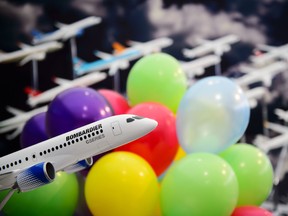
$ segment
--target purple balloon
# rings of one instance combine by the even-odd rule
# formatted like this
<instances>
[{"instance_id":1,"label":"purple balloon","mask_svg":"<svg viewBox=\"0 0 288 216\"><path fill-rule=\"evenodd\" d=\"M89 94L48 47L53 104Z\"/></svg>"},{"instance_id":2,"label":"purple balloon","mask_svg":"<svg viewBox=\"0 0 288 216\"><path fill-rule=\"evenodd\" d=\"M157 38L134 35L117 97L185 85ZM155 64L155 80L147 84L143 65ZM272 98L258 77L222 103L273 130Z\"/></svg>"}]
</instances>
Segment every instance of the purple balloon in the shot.
<instances>
[{"instance_id":1,"label":"purple balloon","mask_svg":"<svg viewBox=\"0 0 288 216\"><path fill-rule=\"evenodd\" d=\"M49 137L53 137L64 133L85 125L104 118L112 116L112 111L109 105L103 96L95 90L91 88L85 87L74 87L66 90L58 94L50 103L48 107L46 118L46 130Z\"/></svg>"},{"instance_id":2,"label":"purple balloon","mask_svg":"<svg viewBox=\"0 0 288 216\"><path fill-rule=\"evenodd\" d=\"M20 144L21 148L25 148L43 141L48 139L49 138L46 132L45 122L46 116L46 112L41 112L43 113L39 113L30 118L25 124L23 128L22 132L20 136Z\"/></svg>"}]
</instances>

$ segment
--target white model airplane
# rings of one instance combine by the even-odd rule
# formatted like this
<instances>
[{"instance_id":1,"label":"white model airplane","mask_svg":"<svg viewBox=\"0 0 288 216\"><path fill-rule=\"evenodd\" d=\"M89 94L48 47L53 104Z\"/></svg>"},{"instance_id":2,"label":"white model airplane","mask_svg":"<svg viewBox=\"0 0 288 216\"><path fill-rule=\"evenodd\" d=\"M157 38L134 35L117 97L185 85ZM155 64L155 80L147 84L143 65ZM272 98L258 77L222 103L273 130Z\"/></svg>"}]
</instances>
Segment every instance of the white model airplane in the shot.
<instances>
[{"instance_id":1,"label":"white model airplane","mask_svg":"<svg viewBox=\"0 0 288 216\"><path fill-rule=\"evenodd\" d=\"M20 65L23 65L32 60L38 60L36 61L44 60L46 56L46 53L54 51L62 48L63 47L62 43L61 43L55 41L32 46L26 45L21 45L23 49L8 53L0 53L0 63L6 63L20 61Z\"/></svg>"},{"instance_id":2,"label":"white model airplane","mask_svg":"<svg viewBox=\"0 0 288 216\"><path fill-rule=\"evenodd\" d=\"M215 55L208 55L201 58L196 59L188 62L184 62L182 61L180 62L182 70L183 70L189 79L193 79L195 76L199 76L204 74L205 70L205 68L218 64L221 60L220 57L219 57Z\"/></svg>"},{"instance_id":3,"label":"white model airplane","mask_svg":"<svg viewBox=\"0 0 288 216\"><path fill-rule=\"evenodd\" d=\"M56 95L65 90L73 87L82 86L89 86L103 80L107 77L107 74L103 72L93 72L91 73L75 79L73 80L69 80L61 78L55 78L53 81L60 85L48 90L37 95L33 96L30 95L27 101L27 105L28 104L32 107L34 107L39 104L46 103L52 100Z\"/></svg>"},{"instance_id":4,"label":"white model airplane","mask_svg":"<svg viewBox=\"0 0 288 216\"><path fill-rule=\"evenodd\" d=\"M23 111L12 107L8 107L7 110L9 112L15 115L15 116L5 120L1 121L0 122L0 134L6 133L10 131L15 130L12 134L7 135L7 137L6 138L10 140L13 139L22 132L22 130L26 122L32 117L37 114L42 112L46 112L48 107L47 106L43 106L29 111Z\"/></svg>"},{"instance_id":5,"label":"white model airplane","mask_svg":"<svg viewBox=\"0 0 288 216\"><path fill-rule=\"evenodd\" d=\"M286 71L288 68L288 64L284 62L275 62L271 64L262 68L253 68L243 67L241 72L247 73L246 74L234 80L241 86L247 86L249 85L260 81L267 87L271 86L273 77L282 72Z\"/></svg>"},{"instance_id":6,"label":"white model airplane","mask_svg":"<svg viewBox=\"0 0 288 216\"><path fill-rule=\"evenodd\" d=\"M147 134L156 128L158 123L154 120L130 114L123 114L106 118L73 130L47 140L23 149L0 158L0 190L11 189L0 205L0 211L17 189L20 193L32 190L52 182L55 178L55 173L59 171L64 171L70 173L79 171L92 165L93 161L92 157L123 145L139 138Z\"/></svg>"},{"instance_id":7,"label":"white model airplane","mask_svg":"<svg viewBox=\"0 0 288 216\"><path fill-rule=\"evenodd\" d=\"M131 50L139 50L144 54L142 55L147 55L154 52L159 52L164 48L171 46L173 44L173 40L171 38L167 37L160 37L162 38L157 38L146 42L132 41L131 40L128 42L131 47L129 47L125 48L126 51Z\"/></svg>"},{"instance_id":8,"label":"white model airplane","mask_svg":"<svg viewBox=\"0 0 288 216\"><path fill-rule=\"evenodd\" d=\"M188 58L194 58L199 57L205 55L209 53L213 53L219 56L223 55L224 52L226 52L230 51L231 47L231 44L233 44L241 40L235 35L231 34L217 39L216 40L212 40L198 39L199 45L196 47L192 49L186 49L188 48L183 49L183 55Z\"/></svg>"},{"instance_id":9,"label":"white model airplane","mask_svg":"<svg viewBox=\"0 0 288 216\"><path fill-rule=\"evenodd\" d=\"M74 70L78 76L92 71L109 69L109 75L112 76L120 69L127 69L129 65L129 61L135 60L143 56L160 50L165 47L170 46L173 42L173 40L169 38L163 37L164 38L159 38L146 42L132 42L132 46L127 48L120 52L115 54L111 54L100 51L95 51L95 55L102 59L91 62L85 62L79 58L75 58L74 61L75 65Z\"/></svg>"},{"instance_id":10,"label":"white model airplane","mask_svg":"<svg viewBox=\"0 0 288 216\"><path fill-rule=\"evenodd\" d=\"M132 42L133 45L116 54L110 54L99 51L96 52L95 55L102 59L91 62L86 62L78 58L74 58L74 71L77 76L79 76L92 71L98 70L102 70L109 69L108 73L110 76L114 76L114 87L116 91L120 91L120 86L119 69L127 69L129 66L131 61L138 59L153 52L161 50L163 48L171 45L173 41L169 38L163 37L164 38L159 38L146 42Z\"/></svg>"},{"instance_id":11,"label":"white model airplane","mask_svg":"<svg viewBox=\"0 0 288 216\"><path fill-rule=\"evenodd\" d=\"M264 87L256 87L248 90L244 90L245 95L246 95L250 105L250 108L254 108L258 105L258 101L264 98L268 93L267 89Z\"/></svg>"},{"instance_id":12,"label":"white model airplane","mask_svg":"<svg viewBox=\"0 0 288 216\"><path fill-rule=\"evenodd\" d=\"M64 41L76 36L77 35L84 29L86 28L100 23L102 19L99 17L91 16L78 21L71 24L66 24L58 23L57 25L59 29L53 32L44 34L39 33L34 37L33 42L35 44L43 43L44 42L60 40Z\"/></svg>"},{"instance_id":13,"label":"white model airplane","mask_svg":"<svg viewBox=\"0 0 288 216\"><path fill-rule=\"evenodd\" d=\"M267 51L266 52L256 56L251 56L250 58L251 62L258 66L264 65L278 59L287 61L288 59L288 44L283 45L278 47L265 45L258 45L258 48L263 51Z\"/></svg>"}]
</instances>

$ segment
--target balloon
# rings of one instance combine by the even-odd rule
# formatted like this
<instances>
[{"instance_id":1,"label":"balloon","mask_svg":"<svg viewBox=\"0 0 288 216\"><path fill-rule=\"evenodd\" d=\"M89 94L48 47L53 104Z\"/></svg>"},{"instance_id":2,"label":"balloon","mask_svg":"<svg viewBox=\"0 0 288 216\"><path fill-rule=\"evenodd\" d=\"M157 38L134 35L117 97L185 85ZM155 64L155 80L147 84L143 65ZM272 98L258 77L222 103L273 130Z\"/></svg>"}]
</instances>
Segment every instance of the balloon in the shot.
<instances>
[{"instance_id":1,"label":"balloon","mask_svg":"<svg viewBox=\"0 0 288 216\"><path fill-rule=\"evenodd\" d=\"M126 152L113 152L104 156L95 163L87 176L85 186L85 195L88 206L93 215L110 216L149 216L155 212L159 198L159 187L155 173L149 164L142 158L134 153Z\"/></svg>"},{"instance_id":2,"label":"balloon","mask_svg":"<svg viewBox=\"0 0 288 216\"><path fill-rule=\"evenodd\" d=\"M240 87L228 78L219 76L213 76L201 79L191 86L183 97L179 106L176 117L176 127L179 143L186 153L199 152L203 152L218 153L238 141L244 133L249 123L250 111L248 100Z\"/></svg>"},{"instance_id":3,"label":"balloon","mask_svg":"<svg viewBox=\"0 0 288 216\"><path fill-rule=\"evenodd\" d=\"M257 206L243 206L239 207L236 207L231 216L273 216L273 214L267 210Z\"/></svg>"},{"instance_id":4,"label":"balloon","mask_svg":"<svg viewBox=\"0 0 288 216\"><path fill-rule=\"evenodd\" d=\"M177 161L181 159L186 156L186 154L182 147L180 146L179 145L177 152L175 156L174 161Z\"/></svg>"},{"instance_id":5,"label":"balloon","mask_svg":"<svg viewBox=\"0 0 288 216\"><path fill-rule=\"evenodd\" d=\"M46 216L57 215L66 216L72 216L77 206L78 197L79 189L77 178L75 174L68 174L64 172L58 172L54 181L51 183L28 192L18 193L14 193L3 209L4 214L7 215L16 216L20 215L39 216L37 215ZM8 191L2 191L0 194L0 199L2 200Z\"/></svg>"},{"instance_id":6,"label":"balloon","mask_svg":"<svg viewBox=\"0 0 288 216\"><path fill-rule=\"evenodd\" d=\"M95 90L91 88L83 87L74 87L66 90L58 94L50 103L47 111L46 118L46 126L47 134L51 137L53 137L77 128L93 122L113 115L110 107L102 95Z\"/></svg>"},{"instance_id":7,"label":"balloon","mask_svg":"<svg viewBox=\"0 0 288 216\"><path fill-rule=\"evenodd\" d=\"M169 108L174 113L176 113L178 107L181 99L183 96L187 88L187 80L186 76L182 70L180 64L177 59L170 55L165 53L154 53L143 57L136 62L131 69L128 75L127 84L127 95L131 106L134 106L140 103L147 102L157 102L161 103Z\"/></svg>"},{"instance_id":8,"label":"balloon","mask_svg":"<svg viewBox=\"0 0 288 216\"><path fill-rule=\"evenodd\" d=\"M149 162L152 167L156 173L157 177L162 174L172 162L177 152L179 146L176 134L176 119L174 113L165 106L161 104L157 103L147 103L149 102L139 104L129 109L127 113L147 117L155 120L159 123L155 130L143 137L120 147L116 148L115 151L127 151L132 152L139 155Z\"/></svg>"},{"instance_id":9,"label":"balloon","mask_svg":"<svg viewBox=\"0 0 288 216\"><path fill-rule=\"evenodd\" d=\"M107 89L99 89L98 92L105 97L105 98L110 105L114 113L114 115L117 115L126 113L130 108L130 107L126 98L119 93L115 91Z\"/></svg>"},{"instance_id":10,"label":"balloon","mask_svg":"<svg viewBox=\"0 0 288 216\"><path fill-rule=\"evenodd\" d=\"M209 153L194 153L186 156L173 164L164 177L161 186L160 196L163 215L168 216L210 216L214 215L221 216L230 216L236 206L238 194L238 185L236 176L232 168L227 162L217 155Z\"/></svg>"},{"instance_id":11,"label":"balloon","mask_svg":"<svg viewBox=\"0 0 288 216\"><path fill-rule=\"evenodd\" d=\"M96 155L92 157L93 159L93 164L97 162L100 158L109 153L113 152L113 150L109 150L111 151L107 151L100 154ZM87 176L89 172L92 167L93 166L91 166L87 168L80 171L80 172L83 176Z\"/></svg>"},{"instance_id":12,"label":"balloon","mask_svg":"<svg viewBox=\"0 0 288 216\"><path fill-rule=\"evenodd\" d=\"M231 146L227 149L220 153L219 155L229 163L233 169L237 177L239 186L239 195L238 199L237 206L251 205L255 205L257 206L263 203L268 197L272 189L273 183L273 168L270 160L265 153L256 147L249 144L239 143Z\"/></svg>"},{"instance_id":13,"label":"balloon","mask_svg":"<svg viewBox=\"0 0 288 216\"><path fill-rule=\"evenodd\" d=\"M48 139L49 138L46 132L45 119L46 121L46 112L43 112L39 113L30 118L25 124L21 133L20 138L20 142L21 148L25 148L30 146Z\"/></svg>"}]
</instances>

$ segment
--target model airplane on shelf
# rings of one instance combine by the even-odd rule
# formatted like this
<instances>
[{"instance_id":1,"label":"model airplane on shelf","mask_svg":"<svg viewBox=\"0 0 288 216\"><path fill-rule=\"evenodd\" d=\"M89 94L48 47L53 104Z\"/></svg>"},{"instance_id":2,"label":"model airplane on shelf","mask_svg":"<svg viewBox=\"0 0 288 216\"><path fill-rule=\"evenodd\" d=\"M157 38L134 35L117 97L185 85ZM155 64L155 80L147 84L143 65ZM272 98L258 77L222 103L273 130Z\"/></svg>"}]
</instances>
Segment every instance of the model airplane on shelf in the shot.
<instances>
[{"instance_id":1,"label":"model airplane on shelf","mask_svg":"<svg viewBox=\"0 0 288 216\"><path fill-rule=\"evenodd\" d=\"M183 49L183 55L188 58L194 58L202 56L211 53L213 53L219 56L223 55L224 52L226 52L230 51L231 47L231 45L235 43L240 41L238 37L235 35L229 35L213 40L207 40L199 38L198 39L198 43L199 45L192 49L186 49L188 48Z\"/></svg>"},{"instance_id":2,"label":"model airplane on shelf","mask_svg":"<svg viewBox=\"0 0 288 216\"><path fill-rule=\"evenodd\" d=\"M268 152L271 150L275 149L288 145L288 127L286 126L270 122L266 122L266 127L271 130L279 134L272 138L264 136L265 135L257 135L253 143L254 144L264 151L267 152Z\"/></svg>"},{"instance_id":3,"label":"model airplane on shelf","mask_svg":"<svg viewBox=\"0 0 288 216\"><path fill-rule=\"evenodd\" d=\"M250 108L254 108L258 105L258 101L264 98L265 98L265 96L269 95L269 93L265 87L257 87L247 90L244 91L245 95L246 95L250 105Z\"/></svg>"},{"instance_id":4,"label":"model airplane on shelf","mask_svg":"<svg viewBox=\"0 0 288 216\"><path fill-rule=\"evenodd\" d=\"M262 51L264 51L265 52L258 55L250 57L251 62L259 66L267 64L277 60L288 60L288 44L284 44L286 45L278 46L280 47L265 45L260 45L256 46Z\"/></svg>"},{"instance_id":5,"label":"model airplane on shelf","mask_svg":"<svg viewBox=\"0 0 288 216\"><path fill-rule=\"evenodd\" d=\"M271 86L272 82L272 79L278 74L287 70L288 68L288 64L284 62L275 62L271 64L262 68L251 68L247 67L243 67L241 72L247 73L246 74L234 80L241 86L247 86L254 83L259 82L261 82L267 87Z\"/></svg>"},{"instance_id":6,"label":"model airplane on shelf","mask_svg":"<svg viewBox=\"0 0 288 216\"><path fill-rule=\"evenodd\" d=\"M5 137L10 140L13 139L22 132L22 130L26 122L32 117L37 114L42 112L46 112L48 107L47 106L43 106L29 111L25 111L17 109L12 107L8 107L7 110L7 111L11 113L15 116L5 120L1 121L0 122L0 134L6 133L13 130L15 131Z\"/></svg>"},{"instance_id":7,"label":"model airplane on shelf","mask_svg":"<svg viewBox=\"0 0 288 216\"><path fill-rule=\"evenodd\" d=\"M182 61L180 62L182 70L183 70L189 79L193 79L195 76L199 76L204 74L205 70L205 68L209 67L214 66L219 63L220 63L221 60L220 57L219 57L215 55L208 55L201 58L200 58L187 62Z\"/></svg>"},{"instance_id":8,"label":"model airplane on shelf","mask_svg":"<svg viewBox=\"0 0 288 216\"><path fill-rule=\"evenodd\" d=\"M126 51L131 50L140 50L144 56L154 52L158 52L162 51L162 49L170 46L173 44L173 40L171 38L167 37L160 37L162 38L157 38L146 42L132 41L133 40L128 41L128 44L131 46L125 48Z\"/></svg>"},{"instance_id":9,"label":"model airplane on shelf","mask_svg":"<svg viewBox=\"0 0 288 216\"><path fill-rule=\"evenodd\" d=\"M103 20L99 17L91 16L78 21L71 24L67 24L57 23L57 27L60 28L53 32L42 34L44 33L36 32L35 30L34 35L35 35L33 41L34 44L37 44L45 42L52 41L60 40L64 41L76 36L83 31L83 29L87 28L100 23Z\"/></svg>"},{"instance_id":10,"label":"model airplane on shelf","mask_svg":"<svg viewBox=\"0 0 288 216\"><path fill-rule=\"evenodd\" d=\"M92 73L77 78L73 80L69 80L61 78L55 78L53 81L60 85L58 86L57 86L41 93L34 95L29 95L27 102L31 107L35 107L37 105L49 102L54 99L55 96L61 92L65 90L73 87L84 86L89 86L93 84L97 83L103 80L107 77L107 74L103 72L90 72Z\"/></svg>"},{"instance_id":11,"label":"model airplane on shelf","mask_svg":"<svg viewBox=\"0 0 288 216\"><path fill-rule=\"evenodd\" d=\"M74 58L74 70L77 75L78 76L97 70L104 70L109 69L108 75L113 76L120 69L127 69L129 66L129 61L135 60L155 51L156 50L160 50L165 47L171 45L172 40L168 38L159 38L146 42L137 42L137 44L130 47L126 48L122 51L115 54L111 54L99 51L95 51L95 55L101 59L91 62L86 62L78 58Z\"/></svg>"},{"instance_id":12,"label":"model airplane on shelf","mask_svg":"<svg viewBox=\"0 0 288 216\"><path fill-rule=\"evenodd\" d=\"M154 120L130 114L122 114L109 117L81 127L39 143L10 154L0 158L0 190L11 189L0 205L0 211L16 190L23 192L29 191L50 183L55 179L55 173L59 171L64 171L70 173L76 172L86 168L92 165L94 156L118 147L137 139L147 134L156 128L158 123Z\"/></svg>"},{"instance_id":13,"label":"model airplane on shelf","mask_svg":"<svg viewBox=\"0 0 288 216\"><path fill-rule=\"evenodd\" d=\"M6 63L20 61L19 65L23 65L30 61L34 60L41 61L39 60L44 60L46 56L46 53L55 51L62 48L63 47L62 43L61 43L54 41L53 42L49 42L33 46L21 44L22 49L8 53L0 53L0 63Z\"/></svg>"}]
</instances>

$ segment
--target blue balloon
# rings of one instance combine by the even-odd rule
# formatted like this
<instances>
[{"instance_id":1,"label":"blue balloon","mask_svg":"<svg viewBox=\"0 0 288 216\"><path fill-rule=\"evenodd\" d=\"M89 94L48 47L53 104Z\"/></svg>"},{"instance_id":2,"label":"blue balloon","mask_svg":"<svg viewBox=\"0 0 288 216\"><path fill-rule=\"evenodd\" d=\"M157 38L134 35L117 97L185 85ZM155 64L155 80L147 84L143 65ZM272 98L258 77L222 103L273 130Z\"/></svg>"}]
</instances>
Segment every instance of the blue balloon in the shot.
<instances>
[{"instance_id":1,"label":"blue balloon","mask_svg":"<svg viewBox=\"0 0 288 216\"><path fill-rule=\"evenodd\" d=\"M176 117L176 129L179 142L183 149L186 153L203 152L218 153L235 143L243 136L248 125L250 116L250 109L248 100L242 89L234 82L228 78L220 76L210 76L202 79L193 84L184 95L179 105Z\"/></svg>"}]
</instances>

